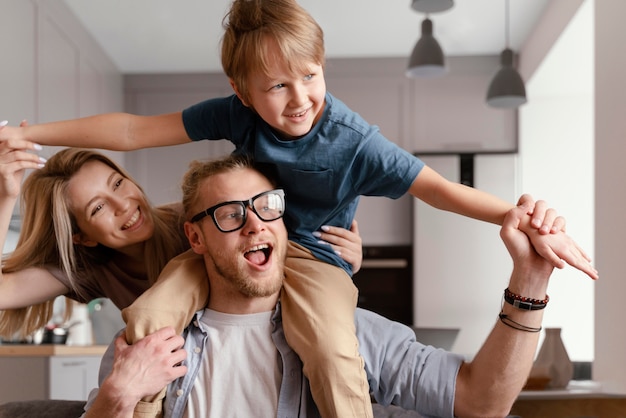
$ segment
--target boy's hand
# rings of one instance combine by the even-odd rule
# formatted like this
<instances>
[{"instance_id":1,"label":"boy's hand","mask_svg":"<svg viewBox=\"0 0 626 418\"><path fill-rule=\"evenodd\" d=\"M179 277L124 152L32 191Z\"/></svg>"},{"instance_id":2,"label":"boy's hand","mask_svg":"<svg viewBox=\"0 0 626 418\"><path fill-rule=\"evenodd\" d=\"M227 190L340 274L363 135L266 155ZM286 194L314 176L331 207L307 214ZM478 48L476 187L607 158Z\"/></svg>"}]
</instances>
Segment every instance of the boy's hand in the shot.
<instances>
[{"instance_id":1,"label":"boy's hand","mask_svg":"<svg viewBox=\"0 0 626 418\"><path fill-rule=\"evenodd\" d=\"M564 268L566 263L580 270L585 273L594 280L599 278L598 272L590 263L590 258L575 241L561 230L547 234L543 233L533 225L533 219L527 218L520 225L520 229L528 235L533 246L536 252L551 263L555 267L560 269ZM554 211L551 209L545 212L552 212L549 216L556 220L554 216ZM526 203L527 206L531 204Z\"/></svg>"},{"instance_id":2,"label":"boy's hand","mask_svg":"<svg viewBox=\"0 0 626 418\"><path fill-rule=\"evenodd\" d=\"M528 194L524 194L519 198L517 206L527 205L530 208L527 213L532 217L531 226L538 230L540 234L556 233L561 232L566 232L566 223L565 218L557 215L556 210L547 207L546 202L541 200L534 202L533 198Z\"/></svg>"}]
</instances>

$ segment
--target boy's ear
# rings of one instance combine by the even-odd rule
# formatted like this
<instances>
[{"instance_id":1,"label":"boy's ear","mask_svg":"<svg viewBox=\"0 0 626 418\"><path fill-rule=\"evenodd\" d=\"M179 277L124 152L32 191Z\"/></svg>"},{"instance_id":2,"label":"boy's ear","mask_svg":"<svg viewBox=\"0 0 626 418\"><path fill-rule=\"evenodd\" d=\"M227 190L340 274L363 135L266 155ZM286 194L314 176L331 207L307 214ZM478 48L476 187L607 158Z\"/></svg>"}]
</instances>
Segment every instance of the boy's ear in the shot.
<instances>
[{"instance_id":1,"label":"boy's ear","mask_svg":"<svg viewBox=\"0 0 626 418\"><path fill-rule=\"evenodd\" d=\"M204 243L203 234L201 233L199 225L197 223L185 222L184 225L184 229L192 250L198 254L204 254L206 251L206 247Z\"/></svg>"},{"instance_id":2,"label":"boy's ear","mask_svg":"<svg viewBox=\"0 0 626 418\"><path fill-rule=\"evenodd\" d=\"M250 107L249 105L240 92L233 80L229 78L229 82L234 91L237 96L246 107Z\"/></svg>"},{"instance_id":3,"label":"boy's ear","mask_svg":"<svg viewBox=\"0 0 626 418\"><path fill-rule=\"evenodd\" d=\"M88 247L96 247L99 243L86 237L84 237L82 233L77 233L72 236L72 240L74 244L78 245L82 245Z\"/></svg>"}]
</instances>

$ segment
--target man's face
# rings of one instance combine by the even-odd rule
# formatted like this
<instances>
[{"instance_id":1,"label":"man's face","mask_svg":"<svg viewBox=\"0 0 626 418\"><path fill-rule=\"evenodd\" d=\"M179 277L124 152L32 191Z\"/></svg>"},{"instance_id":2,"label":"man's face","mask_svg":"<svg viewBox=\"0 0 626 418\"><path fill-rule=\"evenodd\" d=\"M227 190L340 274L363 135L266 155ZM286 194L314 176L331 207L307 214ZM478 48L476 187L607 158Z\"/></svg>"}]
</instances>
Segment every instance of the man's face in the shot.
<instances>
[{"instance_id":1,"label":"man's face","mask_svg":"<svg viewBox=\"0 0 626 418\"><path fill-rule=\"evenodd\" d=\"M211 286L211 297L216 292L223 291L238 298L263 298L277 295L282 285L284 261L286 252L287 234L282 218L270 222L263 221L248 208L246 224L241 229L226 233L220 231L209 216L195 223L186 223L186 230L194 251L204 255ZM252 169L239 169L225 173L206 178L201 184L198 210L202 210L227 201L245 200L274 188L264 176Z\"/></svg>"}]
</instances>

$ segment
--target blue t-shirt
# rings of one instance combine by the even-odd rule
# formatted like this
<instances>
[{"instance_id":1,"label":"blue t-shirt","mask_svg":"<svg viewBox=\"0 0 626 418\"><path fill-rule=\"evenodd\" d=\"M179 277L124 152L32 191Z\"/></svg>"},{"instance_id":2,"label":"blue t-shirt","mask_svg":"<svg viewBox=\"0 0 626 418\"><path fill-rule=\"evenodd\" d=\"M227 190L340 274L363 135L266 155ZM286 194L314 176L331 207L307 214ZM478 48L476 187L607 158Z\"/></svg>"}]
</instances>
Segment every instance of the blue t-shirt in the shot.
<instances>
[{"instance_id":1,"label":"blue t-shirt","mask_svg":"<svg viewBox=\"0 0 626 418\"><path fill-rule=\"evenodd\" d=\"M284 220L291 240L311 250L317 258L341 267L351 275L351 266L333 252L329 245L320 244L311 232L319 230L322 224L349 228L356 212L359 196L384 196L395 199L406 193L424 165L422 161L385 138L376 126L369 124L350 108L327 92L324 114L308 134L296 140L284 140L264 121L254 112L244 105L236 95L223 98L209 99L183 110L183 122L188 135L193 140L207 139L211 140L226 139L234 144L237 152L252 156L257 163L271 164L278 176L279 185L285 190L287 203Z\"/></svg>"}]
</instances>

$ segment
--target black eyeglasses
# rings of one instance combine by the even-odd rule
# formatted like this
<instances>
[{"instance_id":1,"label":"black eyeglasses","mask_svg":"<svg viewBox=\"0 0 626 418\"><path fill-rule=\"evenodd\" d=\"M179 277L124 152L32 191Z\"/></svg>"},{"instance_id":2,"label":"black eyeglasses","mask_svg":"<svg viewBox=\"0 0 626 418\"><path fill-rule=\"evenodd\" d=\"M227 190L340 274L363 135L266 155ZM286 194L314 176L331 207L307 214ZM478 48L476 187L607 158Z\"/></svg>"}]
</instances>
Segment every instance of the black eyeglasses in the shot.
<instances>
[{"instance_id":1,"label":"black eyeglasses","mask_svg":"<svg viewBox=\"0 0 626 418\"><path fill-rule=\"evenodd\" d=\"M207 209L197 214L191 218L191 222L194 223L199 221L207 216L211 216L216 226L223 233L235 231L242 228L245 224L247 220L247 209L248 207L263 221L267 222L276 220L282 217L285 209L284 190L280 189L273 190L261 193L247 200L223 202Z\"/></svg>"}]
</instances>

